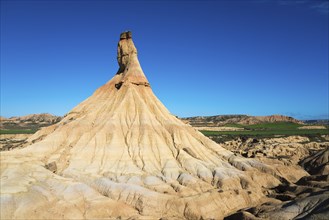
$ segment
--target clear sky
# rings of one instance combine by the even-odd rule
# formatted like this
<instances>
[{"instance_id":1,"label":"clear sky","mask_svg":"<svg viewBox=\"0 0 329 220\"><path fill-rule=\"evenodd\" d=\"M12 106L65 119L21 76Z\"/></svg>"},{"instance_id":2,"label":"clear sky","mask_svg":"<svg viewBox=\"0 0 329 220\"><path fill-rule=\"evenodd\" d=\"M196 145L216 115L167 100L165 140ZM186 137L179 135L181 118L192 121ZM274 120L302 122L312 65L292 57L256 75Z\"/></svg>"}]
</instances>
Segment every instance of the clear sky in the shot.
<instances>
[{"instance_id":1,"label":"clear sky","mask_svg":"<svg viewBox=\"0 0 329 220\"><path fill-rule=\"evenodd\" d=\"M139 60L154 92L172 113L181 117L187 116L227 114L240 114L259 115L282 114L302 119L328 118L329 83L328 74L328 1L305 0L299 1L290 0L200 1L61 1L33 1L1 0L1 115L6 117L46 112L58 115L63 115L89 96L99 87L107 82L117 72L116 49L121 31L132 30L135 44L139 52Z\"/></svg>"}]
</instances>

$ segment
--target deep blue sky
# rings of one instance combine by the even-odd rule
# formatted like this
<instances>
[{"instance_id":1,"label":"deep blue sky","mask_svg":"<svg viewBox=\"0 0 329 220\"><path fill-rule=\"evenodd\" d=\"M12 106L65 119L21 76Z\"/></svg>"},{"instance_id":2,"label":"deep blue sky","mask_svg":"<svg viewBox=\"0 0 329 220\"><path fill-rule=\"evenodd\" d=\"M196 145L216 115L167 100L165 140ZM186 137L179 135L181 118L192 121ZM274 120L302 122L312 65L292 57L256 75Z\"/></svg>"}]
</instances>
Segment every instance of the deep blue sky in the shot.
<instances>
[{"instance_id":1,"label":"deep blue sky","mask_svg":"<svg viewBox=\"0 0 329 220\"><path fill-rule=\"evenodd\" d=\"M1 115L6 117L46 112L58 115L63 115L92 94L94 90L108 81L117 72L116 50L119 34L126 30L132 30L135 44L139 52L139 59L155 93L173 114L180 116L213 115L220 114L242 114L259 115L282 114L302 119L321 118L328 118L328 58L328 1L261 0L257 1L96 1L11 1L1 1Z\"/></svg>"}]
</instances>

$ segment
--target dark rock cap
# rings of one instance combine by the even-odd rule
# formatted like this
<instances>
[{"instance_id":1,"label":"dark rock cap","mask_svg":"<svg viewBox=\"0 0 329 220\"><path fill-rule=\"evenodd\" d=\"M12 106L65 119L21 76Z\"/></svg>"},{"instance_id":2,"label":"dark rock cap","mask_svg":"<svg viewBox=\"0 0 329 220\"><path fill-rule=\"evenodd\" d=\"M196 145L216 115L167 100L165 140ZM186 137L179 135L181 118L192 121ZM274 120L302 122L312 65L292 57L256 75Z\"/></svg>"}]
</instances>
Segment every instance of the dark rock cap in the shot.
<instances>
[{"instance_id":1,"label":"dark rock cap","mask_svg":"<svg viewBox=\"0 0 329 220\"><path fill-rule=\"evenodd\" d=\"M123 39L128 39L132 38L132 32L131 31L127 31L120 34L120 40Z\"/></svg>"}]
</instances>

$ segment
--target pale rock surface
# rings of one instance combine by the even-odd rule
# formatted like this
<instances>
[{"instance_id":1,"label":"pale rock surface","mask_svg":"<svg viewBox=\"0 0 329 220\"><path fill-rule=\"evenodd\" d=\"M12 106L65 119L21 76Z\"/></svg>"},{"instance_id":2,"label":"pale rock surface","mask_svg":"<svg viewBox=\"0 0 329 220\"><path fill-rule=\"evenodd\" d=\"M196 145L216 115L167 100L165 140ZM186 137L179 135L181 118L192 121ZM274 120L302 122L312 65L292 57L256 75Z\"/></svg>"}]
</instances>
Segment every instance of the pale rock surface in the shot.
<instances>
[{"instance_id":1,"label":"pale rock surface","mask_svg":"<svg viewBox=\"0 0 329 220\"><path fill-rule=\"evenodd\" d=\"M311 155L305 158L300 163L311 175L302 176L297 182L285 182L272 189L268 190L268 197L273 199L255 207L240 210L236 213L226 217L227 220L242 219L268 219L279 220L302 219L329 219L329 186L328 163L329 148L326 148Z\"/></svg>"},{"instance_id":2,"label":"pale rock surface","mask_svg":"<svg viewBox=\"0 0 329 220\"><path fill-rule=\"evenodd\" d=\"M328 175L323 175L321 176L307 176L302 178L295 184L283 184L269 191L269 197L273 196L273 199L259 206L242 210L225 218L226 220L243 219L261 219L280 220L303 219L314 219L319 220L328 219L329 215L329 205L328 201L329 195L328 187L329 187Z\"/></svg>"},{"instance_id":3,"label":"pale rock surface","mask_svg":"<svg viewBox=\"0 0 329 220\"><path fill-rule=\"evenodd\" d=\"M328 141L329 141L329 135L321 135L322 138Z\"/></svg>"},{"instance_id":4,"label":"pale rock surface","mask_svg":"<svg viewBox=\"0 0 329 220\"><path fill-rule=\"evenodd\" d=\"M157 219L164 217L171 219L191 219L210 218L219 219L242 208L253 206L267 201L265 194L266 188L276 187L283 178L276 169L255 160L241 157L223 148L171 114L155 96L140 66L137 56L137 51L132 40L130 31L121 35L118 50L119 71L110 81L95 91L93 95L74 108L57 124L42 129L28 139L29 146L25 148L1 153L1 219L45 219L49 218L70 219L134 218Z\"/></svg>"},{"instance_id":5,"label":"pale rock surface","mask_svg":"<svg viewBox=\"0 0 329 220\"><path fill-rule=\"evenodd\" d=\"M196 127L194 128L200 131L240 131L244 130L244 128L232 127L221 126L219 127Z\"/></svg>"},{"instance_id":6,"label":"pale rock surface","mask_svg":"<svg viewBox=\"0 0 329 220\"><path fill-rule=\"evenodd\" d=\"M247 158L253 158L265 164L267 164L276 170L283 177L290 182L296 182L304 176L308 176L310 174L303 168L304 166L308 172L308 168L314 170L314 167L319 167L319 164L322 160L323 164L322 168L324 173L328 169L327 162L328 154L324 151L329 148L329 142L311 142L308 137L298 136L289 136L286 137L258 139L250 138L243 140L241 138L225 142L221 144L224 148L239 154ZM319 153L320 157L313 163L306 161L313 161L313 157L309 158L315 152L325 152L323 153ZM300 161L305 161L306 166Z\"/></svg>"},{"instance_id":7,"label":"pale rock surface","mask_svg":"<svg viewBox=\"0 0 329 220\"><path fill-rule=\"evenodd\" d=\"M253 158L255 157L260 158L265 157L270 158L277 159L281 160L287 164L298 164L299 161L309 156L315 152L329 147L329 141L319 142L311 142L308 137L300 136L289 136L287 137L267 138L263 139L259 139L249 138L246 140L237 139L226 142L222 144L223 147L231 151L236 152L246 157Z\"/></svg>"},{"instance_id":8,"label":"pale rock surface","mask_svg":"<svg viewBox=\"0 0 329 220\"><path fill-rule=\"evenodd\" d=\"M320 125L312 125L308 126L303 126L298 128L298 129L302 129L304 130L307 129L305 130L318 129L328 129L324 126Z\"/></svg>"}]
</instances>

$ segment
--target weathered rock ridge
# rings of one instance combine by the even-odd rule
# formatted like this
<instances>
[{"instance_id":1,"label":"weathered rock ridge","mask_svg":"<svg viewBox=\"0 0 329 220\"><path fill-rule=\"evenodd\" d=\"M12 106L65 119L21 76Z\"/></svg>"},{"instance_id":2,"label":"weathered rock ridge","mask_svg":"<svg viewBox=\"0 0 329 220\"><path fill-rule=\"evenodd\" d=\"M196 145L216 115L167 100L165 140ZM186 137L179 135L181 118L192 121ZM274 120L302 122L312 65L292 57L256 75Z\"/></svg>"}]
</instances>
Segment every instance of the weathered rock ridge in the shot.
<instances>
[{"instance_id":1,"label":"weathered rock ridge","mask_svg":"<svg viewBox=\"0 0 329 220\"><path fill-rule=\"evenodd\" d=\"M299 181L284 182L275 188L268 190L268 197L273 199L272 200L258 206L240 210L240 211L225 218L226 220L245 219L281 219L328 219L329 215L329 177L328 172L329 162L329 143L327 142L321 144L317 144L313 142L302 146L297 145L292 143L291 146L286 146L290 151L291 147L295 148L296 154L286 153L286 159L291 158L290 162L282 161L280 157L267 158L259 154L255 156L259 159L258 160L276 167L282 167L280 172L289 179L289 173L306 172L300 168L298 172L298 166L293 163L297 161L296 157L301 159L307 151L312 152L316 147L323 150L316 151L298 162L301 165L312 175L305 175L298 180ZM301 139L295 137L295 141L301 141ZM257 149L257 151L262 151L261 149ZM272 151L269 148L267 152ZM229 145L225 146L230 149ZM302 151L301 147L305 147ZM272 153L276 154L278 151Z\"/></svg>"},{"instance_id":2,"label":"weathered rock ridge","mask_svg":"<svg viewBox=\"0 0 329 220\"><path fill-rule=\"evenodd\" d=\"M7 118L1 117L0 124L0 128L1 130L12 129L39 129L39 128L48 126L58 122L63 118L59 116L50 115L52 114L42 113L44 114L32 114L24 116L14 117Z\"/></svg>"},{"instance_id":3,"label":"weathered rock ridge","mask_svg":"<svg viewBox=\"0 0 329 220\"><path fill-rule=\"evenodd\" d=\"M29 147L1 153L1 219L109 219L114 218L157 219L164 217L171 219L193 219L208 218L219 219L242 208L254 206L267 201L266 190L286 181L277 169L255 160L241 157L223 148L171 114L155 96L140 66L130 32L122 33L118 46L118 55L119 71L110 81L96 90L94 94L70 111L59 123L42 129L28 139Z\"/></svg>"},{"instance_id":4,"label":"weathered rock ridge","mask_svg":"<svg viewBox=\"0 0 329 220\"><path fill-rule=\"evenodd\" d=\"M195 127L202 127L206 126L211 127L218 126L222 126L226 124L233 124L250 125L264 123L290 122L293 123L303 124L303 122L288 116L280 115L260 116L238 115L219 115L215 116L202 116L192 117L182 118L183 121L190 124Z\"/></svg>"}]
</instances>

